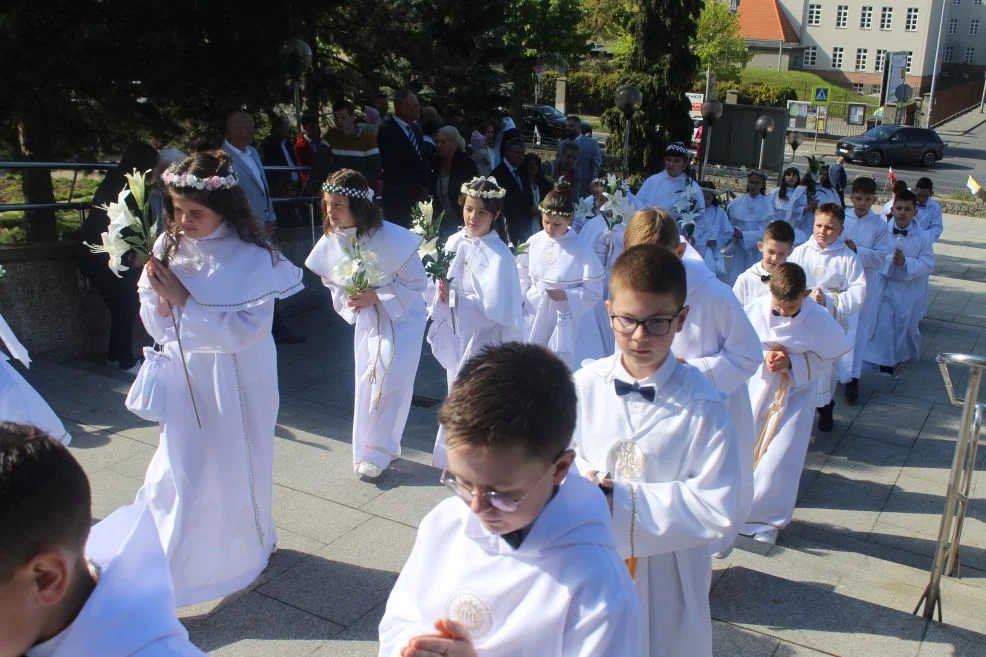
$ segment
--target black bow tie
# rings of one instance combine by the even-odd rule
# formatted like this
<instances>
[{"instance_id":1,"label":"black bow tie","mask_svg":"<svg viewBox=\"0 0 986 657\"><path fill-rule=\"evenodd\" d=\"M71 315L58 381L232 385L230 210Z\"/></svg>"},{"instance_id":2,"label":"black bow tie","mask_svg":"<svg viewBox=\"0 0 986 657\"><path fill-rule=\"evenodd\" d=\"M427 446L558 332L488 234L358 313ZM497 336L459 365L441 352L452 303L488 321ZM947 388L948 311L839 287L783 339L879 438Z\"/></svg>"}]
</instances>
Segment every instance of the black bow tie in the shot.
<instances>
[{"instance_id":1,"label":"black bow tie","mask_svg":"<svg viewBox=\"0 0 986 657\"><path fill-rule=\"evenodd\" d=\"M633 392L637 392L646 402L653 402L656 395L656 386L641 386L636 381L632 384L616 379L614 381L616 394L619 396L624 396Z\"/></svg>"},{"instance_id":2,"label":"black bow tie","mask_svg":"<svg viewBox=\"0 0 986 657\"><path fill-rule=\"evenodd\" d=\"M770 281L771 277L770 275L762 275L761 274L760 279L762 283L767 283Z\"/></svg>"},{"instance_id":3,"label":"black bow tie","mask_svg":"<svg viewBox=\"0 0 986 657\"><path fill-rule=\"evenodd\" d=\"M781 317L780 313L776 309L772 309L772 314L776 317ZM800 309L792 315L789 316L789 319L792 319L796 317L800 314L801 310Z\"/></svg>"},{"instance_id":4,"label":"black bow tie","mask_svg":"<svg viewBox=\"0 0 986 657\"><path fill-rule=\"evenodd\" d=\"M919 204L921 203L917 204L917 207L922 208L926 208L927 206L927 204Z\"/></svg>"},{"instance_id":5,"label":"black bow tie","mask_svg":"<svg viewBox=\"0 0 986 657\"><path fill-rule=\"evenodd\" d=\"M894 226L893 230L893 234L896 235L900 235L907 236L908 234L908 229L900 229Z\"/></svg>"}]
</instances>

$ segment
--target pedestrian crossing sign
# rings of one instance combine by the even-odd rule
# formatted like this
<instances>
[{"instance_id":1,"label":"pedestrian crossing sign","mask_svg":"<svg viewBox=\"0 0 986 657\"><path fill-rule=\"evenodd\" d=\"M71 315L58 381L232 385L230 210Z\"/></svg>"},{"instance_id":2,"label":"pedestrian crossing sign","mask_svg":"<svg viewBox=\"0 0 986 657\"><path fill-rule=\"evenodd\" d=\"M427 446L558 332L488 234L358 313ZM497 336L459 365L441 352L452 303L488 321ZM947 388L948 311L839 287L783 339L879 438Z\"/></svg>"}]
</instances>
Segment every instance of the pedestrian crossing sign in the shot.
<instances>
[{"instance_id":1,"label":"pedestrian crossing sign","mask_svg":"<svg viewBox=\"0 0 986 657\"><path fill-rule=\"evenodd\" d=\"M829 105L831 86L815 86L813 89L813 104L820 105Z\"/></svg>"}]
</instances>

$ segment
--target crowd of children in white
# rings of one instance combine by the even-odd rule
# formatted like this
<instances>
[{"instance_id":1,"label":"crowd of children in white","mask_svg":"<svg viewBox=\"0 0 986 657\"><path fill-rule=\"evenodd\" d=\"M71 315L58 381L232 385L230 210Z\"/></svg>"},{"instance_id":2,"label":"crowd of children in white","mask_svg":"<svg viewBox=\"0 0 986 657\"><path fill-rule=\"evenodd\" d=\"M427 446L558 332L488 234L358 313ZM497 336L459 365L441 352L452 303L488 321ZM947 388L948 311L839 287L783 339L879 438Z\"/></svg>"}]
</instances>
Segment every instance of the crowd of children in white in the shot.
<instances>
[{"instance_id":1,"label":"crowd of children in white","mask_svg":"<svg viewBox=\"0 0 986 657\"><path fill-rule=\"evenodd\" d=\"M665 170L648 179L635 196L619 179L594 181L590 198L576 200L563 182L540 201L543 229L523 245L510 244L502 212L505 190L492 178L475 178L460 187L463 227L443 245L436 244L427 207L410 231L383 220L366 180L354 169L333 172L323 186L324 233L305 262L330 291L334 310L354 328L355 387L352 441L355 474L375 481L399 455L423 339L448 372L449 394L441 408L433 460L452 496L426 515L379 627L380 657L712 656L709 592L712 557L728 554L738 532L771 544L791 519L817 409L819 432L832 430L836 383L854 401L864 366L892 376L896 365L918 358L919 334L942 216L925 178L912 191L900 187L882 214L872 212L877 190L872 178L855 179L847 209L825 180L786 170L780 187L765 195L765 174L749 173L747 193L721 208L715 191L684 175L688 150L674 143L665 152ZM63 443L70 439L55 414L7 362L0 363L0 496L0 657L201 655L174 616L177 607L232 594L262 573L277 543L271 507L274 427L278 410L275 347L270 333L274 302L301 289L302 272L270 246L251 217L227 155L205 151L171 166L166 179L166 225L140 278L141 318L158 348L135 385L160 414L161 441L135 502L91 527L89 484ZM0 334L17 359L28 357L2 320Z\"/></svg>"}]
</instances>

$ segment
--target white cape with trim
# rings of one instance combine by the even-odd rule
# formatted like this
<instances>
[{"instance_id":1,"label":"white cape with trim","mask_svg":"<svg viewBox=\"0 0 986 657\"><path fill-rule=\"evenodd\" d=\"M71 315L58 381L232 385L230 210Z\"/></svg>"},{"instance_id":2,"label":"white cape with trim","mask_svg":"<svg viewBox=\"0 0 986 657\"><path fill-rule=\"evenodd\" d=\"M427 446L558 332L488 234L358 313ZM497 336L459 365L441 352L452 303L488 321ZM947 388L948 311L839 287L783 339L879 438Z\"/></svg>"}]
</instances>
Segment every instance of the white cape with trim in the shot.
<instances>
[{"instance_id":1,"label":"white cape with trim","mask_svg":"<svg viewBox=\"0 0 986 657\"><path fill-rule=\"evenodd\" d=\"M146 503L153 516L169 563L178 607L228 595L248 585L262 572L277 541L271 511L274 428L279 406L276 352L271 332L275 300L302 290L302 271L282 256L242 240L229 226L223 224L209 236L200 239L182 238L169 266L191 294L184 308L174 308L194 400L202 424L199 428L182 364L173 318L160 316L156 310L158 295L151 287L145 269L138 284L141 320L166 359L159 375L164 396L160 444L148 468L136 501ZM160 256L164 250L164 235L156 242L154 252Z\"/></svg>"},{"instance_id":2,"label":"white cape with trim","mask_svg":"<svg viewBox=\"0 0 986 657\"><path fill-rule=\"evenodd\" d=\"M10 358L0 350L0 422L10 422L34 425L68 446L71 439L62 422L42 397L9 362ZM1 314L0 316L0 339L14 359L18 360L29 369L31 361L26 348L22 345Z\"/></svg>"}]
</instances>

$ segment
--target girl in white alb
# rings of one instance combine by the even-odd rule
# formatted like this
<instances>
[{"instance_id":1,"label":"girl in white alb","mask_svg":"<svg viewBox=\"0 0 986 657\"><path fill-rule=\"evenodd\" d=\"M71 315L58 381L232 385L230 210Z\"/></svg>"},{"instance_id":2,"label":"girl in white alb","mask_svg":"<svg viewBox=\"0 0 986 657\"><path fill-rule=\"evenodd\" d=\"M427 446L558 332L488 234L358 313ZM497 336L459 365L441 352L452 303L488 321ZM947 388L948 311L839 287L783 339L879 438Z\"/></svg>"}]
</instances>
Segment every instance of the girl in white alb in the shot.
<instances>
[{"instance_id":1,"label":"girl in white alb","mask_svg":"<svg viewBox=\"0 0 986 657\"><path fill-rule=\"evenodd\" d=\"M356 384L352 438L354 469L360 479L374 481L400 456L402 436L409 412L426 320L424 296L427 278L418 250L422 239L410 231L380 218L378 208L371 203L372 193L363 175L353 169L343 169L333 173L322 187L323 199L324 233L306 260L305 265L321 278L324 285L330 290L334 309L348 323L354 325L354 351Z\"/></svg>"},{"instance_id":2,"label":"girl in white alb","mask_svg":"<svg viewBox=\"0 0 986 657\"><path fill-rule=\"evenodd\" d=\"M702 258L706 265L718 278L722 279L726 278L725 262L720 250L727 245L732 236L733 230L726 213L720 205L717 199L714 186L710 183L703 183L702 189L705 207L704 211L695 221L693 231L689 241Z\"/></svg>"},{"instance_id":3,"label":"girl in white alb","mask_svg":"<svg viewBox=\"0 0 986 657\"><path fill-rule=\"evenodd\" d=\"M583 338L583 343L597 345L602 344L602 352L595 355L589 352L588 357L600 357L614 353L615 345L608 314L605 308L605 301L608 297L608 278L613 265L622 252L624 237L626 230L626 219L623 215L632 211L633 201L629 200L623 212L609 210L605 212L599 211L585 223L579 235L583 242L591 248L598 258L604 270L603 294L579 328L587 333ZM593 187L602 186L602 181L595 181Z\"/></svg>"},{"instance_id":4,"label":"girl in white alb","mask_svg":"<svg viewBox=\"0 0 986 657\"><path fill-rule=\"evenodd\" d=\"M757 245L774 215L773 205L770 199L763 194L766 181L765 175L761 172L748 173L747 194L736 198L728 207L728 216L733 228L731 247L733 260L730 276L730 283L734 282L740 274L762 258Z\"/></svg>"},{"instance_id":5,"label":"girl in white alb","mask_svg":"<svg viewBox=\"0 0 986 657\"><path fill-rule=\"evenodd\" d=\"M271 330L275 301L302 290L302 272L271 247L237 183L228 154L218 151L200 153L172 166L161 176L168 192L165 198L166 232L159 237L138 284L141 320L160 351L144 350L147 357L134 387L154 389L153 396L140 415L160 419L161 439L137 496L137 503L145 502L153 517L168 559L178 607L225 596L246 587L263 571L277 543L272 511L274 429L279 405L276 352Z\"/></svg>"},{"instance_id":6,"label":"girl in white alb","mask_svg":"<svg viewBox=\"0 0 986 657\"><path fill-rule=\"evenodd\" d=\"M570 228L575 212L566 183L560 183L541 203L543 229L530 238L528 252L517 257L517 265L524 304L527 341L548 347L574 371L584 358L602 354L605 348L597 332L580 331L582 321L594 321L591 310L602 298L605 272L598 258L589 246ZM595 344L589 341L596 336Z\"/></svg>"},{"instance_id":7,"label":"girl in white alb","mask_svg":"<svg viewBox=\"0 0 986 657\"><path fill-rule=\"evenodd\" d=\"M516 262L507 244L505 220L502 211L505 190L492 177L476 178L462 185L459 201L463 208L464 227L447 241L444 249L455 254L448 272L448 283L441 281L430 290L434 295L430 310L432 323L427 336L433 354L446 370L449 389L462 366L486 346L521 339L523 328L523 300L516 271ZM446 467L444 431L440 426L433 455L433 466Z\"/></svg>"},{"instance_id":8,"label":"girl in white alb","mask_svg":"<svg viewBox=\"0 0 986 657\"><path fill-rule=\"evenodd\" d=\"M797 167L788 167L784 172L780 185L771 191L768 195L772 202L775 210L774 220L783 219L797 229L808 202L807 188L801 184L801 176ZM796 230L796 244L800 244L807 239L807 235L799 230Z\"/></svg>"}]
</instances>

